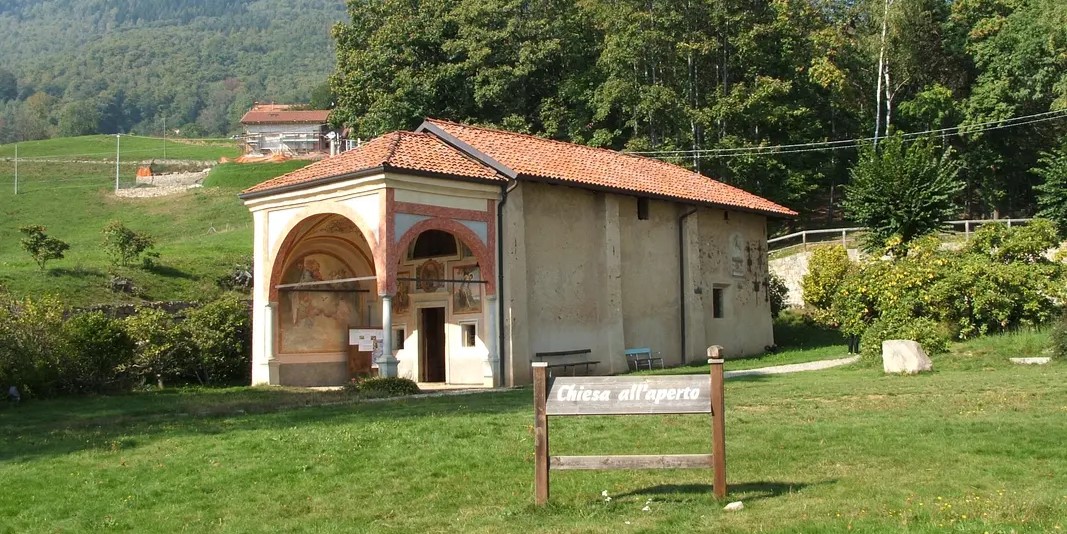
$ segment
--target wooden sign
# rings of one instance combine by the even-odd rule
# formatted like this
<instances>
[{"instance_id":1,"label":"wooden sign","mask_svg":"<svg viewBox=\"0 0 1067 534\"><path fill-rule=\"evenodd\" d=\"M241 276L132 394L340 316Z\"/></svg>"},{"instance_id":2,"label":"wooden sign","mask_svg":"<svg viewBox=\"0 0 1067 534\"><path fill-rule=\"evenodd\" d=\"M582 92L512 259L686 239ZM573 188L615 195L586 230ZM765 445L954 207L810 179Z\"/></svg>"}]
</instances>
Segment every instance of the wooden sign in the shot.
<instances>
[{"instance_id":1,"label":"wooden sign","mask_svg":"<svg viewBox=\"0 0 1067 534\"><path fill-rule=\"evenodd\" d=\"M705 375L678 375L672 376L595 377L558 377L553 379L546 400L547 415L610 415L711 413L710 398L711 390L709 377Z\"/></svg>"},{"instance_id":2,"label":"wooden sign","mask_svg":"<svg viewBox=\"0 0 1067 534\"><path fill-rule=\"evenodd\" d=\"M722 500L726 496L723 373L723 359L710 359L710 375L638 376L624 377L560 377L548 380L546 362L533 362L535 418L534 432L535 448L535 503L540 505L546 504L549 496L549 471L584 469L648 469L709 468L713 469L713 490L715 497ZM550 456L548 416L620 415L656 415L660 414L711 414L712 454L581 456Z\"/></svg>"}]
</instances>

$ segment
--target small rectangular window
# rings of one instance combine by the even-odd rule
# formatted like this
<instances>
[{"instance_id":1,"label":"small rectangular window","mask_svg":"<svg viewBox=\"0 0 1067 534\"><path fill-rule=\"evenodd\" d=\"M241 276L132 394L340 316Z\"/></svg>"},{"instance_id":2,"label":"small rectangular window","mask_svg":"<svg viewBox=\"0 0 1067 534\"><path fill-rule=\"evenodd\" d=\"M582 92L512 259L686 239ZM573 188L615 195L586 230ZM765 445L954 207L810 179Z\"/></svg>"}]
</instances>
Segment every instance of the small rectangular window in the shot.
<instances>
[{"instance_id":1,"label":"small rectangular window","mask_svg":"<svg viewBox=\"0 0 1067 534\"><path fill-rule=\"evenodd\" d=\"M715 287L712 291L712 296L713 318L724 318L724 294L725 288L719 287Z\"/></svg>"},{"instance_id":2,"label":"small rectangular window","mask_svg":"<svg viewBox=\"0 0 1067 534\"><path fill-rule=\"evenodd\" d=\"M404 345L406 337L406 327L397 327L393 329L393 335L392 346L393 350L400 350L404 349Z\"/></svg>"},{"instance_id":3,"label":"small rectangular window","mask_svg":"<svg viewBox=\"0 0 1067 534\"><path fill-rule=\"evenodd\" d=\"M637 212L639 220L649 220L649 198L637 198Z\"/></svg>"},{"instance_id":4,"label":"small rectangular window","mask_svg":"<svg viewBox=\"0 0 1067 534\"><path fill-rule=\"evenodd\" d=\"M464 347L475 347L477 338L477 329L475 323L461 323L461 345Z\"/></svg>"}]
</instances>

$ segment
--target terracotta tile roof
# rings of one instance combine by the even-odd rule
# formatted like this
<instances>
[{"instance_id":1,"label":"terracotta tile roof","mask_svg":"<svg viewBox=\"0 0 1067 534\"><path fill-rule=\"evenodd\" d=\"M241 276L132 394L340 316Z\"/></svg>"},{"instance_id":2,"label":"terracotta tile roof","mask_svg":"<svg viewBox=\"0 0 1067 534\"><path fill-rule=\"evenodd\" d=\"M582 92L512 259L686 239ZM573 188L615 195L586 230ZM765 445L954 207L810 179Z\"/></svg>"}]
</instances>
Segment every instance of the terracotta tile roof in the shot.
<instances>
[{"instance_id":1,"label":"terracotta tile roof","mask_svg":"<svg viewBox=\"0 0 1067 534\"><path fill-rule=\"evenodd\" d=\"M384 167L397 169L495 181L506 180L493 169L476 161L448 145L435 136L425 133L403 132L393 132L371 140L356 148L336 156L324 159L284 175L264 182L245 190L242 194L258 193L280 188L346 176L362 171Z\"/></svg>"},{"instance_id":2,"label":"terracotta tile roof","mask_svg":"<svg viewBox=\"0 0 1067 534\"><path fill-rule=\"evenodd\" d=\"M581 186L651 195L667 198L735 208L780 216L796 216L795 211L758 196L672 164L645 157L546 139L529 135L471 126L428 118L425 122L438 128L517 173L519 178L544 179Z\"/></svg>"},{"instance_id":3,"label":"terracotta tile roof","mask_svg":"<svg viewBox=\"0 0 1067 534\"><path fill-rule=\"evenodd\" d=\"M245 113L241 120L241 124L285 124L289 123L320 124L325 124L328 120L330 110L308 110L302 111L280 110L262 110L254 108Z\"/></svg>"}]
</instances>

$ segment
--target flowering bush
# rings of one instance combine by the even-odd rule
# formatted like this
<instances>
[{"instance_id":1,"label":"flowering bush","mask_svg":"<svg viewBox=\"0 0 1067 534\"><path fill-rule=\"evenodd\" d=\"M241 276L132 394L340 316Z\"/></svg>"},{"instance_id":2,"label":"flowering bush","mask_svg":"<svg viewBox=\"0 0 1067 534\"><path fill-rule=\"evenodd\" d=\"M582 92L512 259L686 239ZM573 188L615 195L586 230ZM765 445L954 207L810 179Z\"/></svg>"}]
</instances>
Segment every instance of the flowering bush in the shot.
<instances>
[{"instance_id":1,"label":"flowering bush","mask_svg":"<svg viewBox=\"0 0 1067 534\"><path fill-rule=\"evenodd\" d=\"M817 316L828 310L835 295L848 274L853 270L854 266L850 260L844 247L838 245L817 247L810 254L808 274L801 281L805 304L814 311ZM820 317L828 322L833 322L827 317Z\"/></svg>"},{"instance_id":2,"label":"flowering bush","mask_svg":"<svg viewBox=\"0 0 1067 534\"><path fill-rule=\"evenodd\" d=\"M1064 287L1065 269L1063 264L1047 260L1043 253L1056 241L1051 222L1036 220L1030 226L1010 229L994 225L983 227L962 251L945 251L936 237L926 237L911 241L906 250L888 259L877 259L842 267L843 249L817 251L812 257L811 272L804 282L806 304L815 307L813 316L822 323L839 328L846 334L862 334L861 352L880 351L880 340L903 337L920 341L931 354L943 349L947 337L961 339L1026 326L1045 324L1055 318L1067 294ZM812 299L806 292L813 289Z\"/></svg>"}]
</instances>

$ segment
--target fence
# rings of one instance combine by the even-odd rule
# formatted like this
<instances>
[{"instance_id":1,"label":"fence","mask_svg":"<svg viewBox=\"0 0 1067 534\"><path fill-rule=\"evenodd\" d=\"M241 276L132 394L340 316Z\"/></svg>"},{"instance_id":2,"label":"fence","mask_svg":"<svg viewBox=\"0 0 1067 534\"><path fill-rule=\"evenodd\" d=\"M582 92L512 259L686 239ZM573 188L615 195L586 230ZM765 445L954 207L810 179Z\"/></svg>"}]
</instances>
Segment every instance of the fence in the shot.
<instances>
[{"instance_id":1,"label":"fence","mask_svg":"<svg viewBox=\"0 0 1067 534\"><path fill-rule=\"evenodd\" d=\"M768 240L768 247L770 252L779 254L790 253L796 248L806 251L809 245L824 244L839 244L846 248L857 248L857 242L867 228L861 227L808 230L774 238ZM1027 218L1015 219L988 219L948 221L946 225L951 229L945 233L961 235L968 240L973 231L982 225L992 223L1005 224L1009 227L1028 224L1031 220Z\"/></svg>"}]
</instances>

